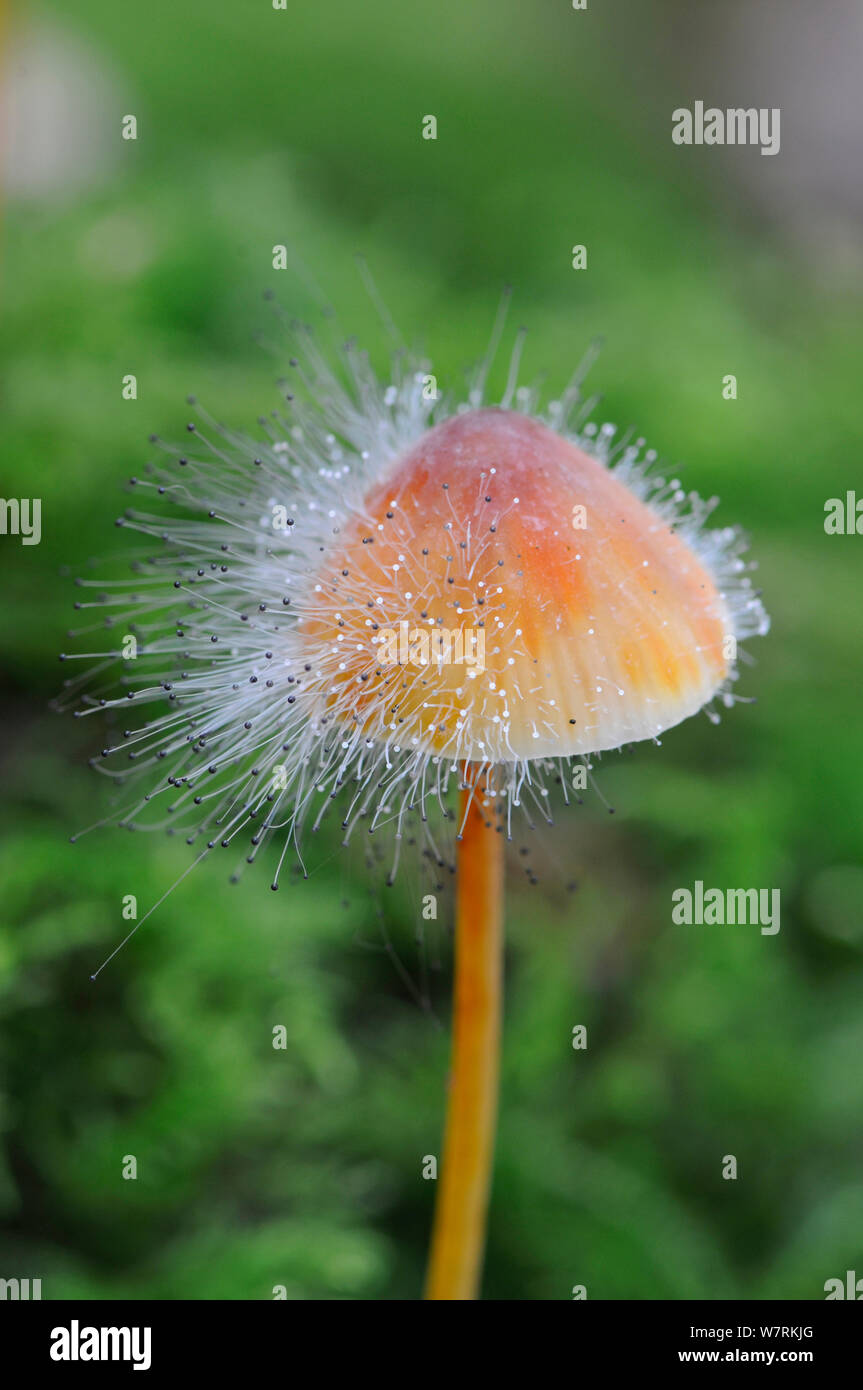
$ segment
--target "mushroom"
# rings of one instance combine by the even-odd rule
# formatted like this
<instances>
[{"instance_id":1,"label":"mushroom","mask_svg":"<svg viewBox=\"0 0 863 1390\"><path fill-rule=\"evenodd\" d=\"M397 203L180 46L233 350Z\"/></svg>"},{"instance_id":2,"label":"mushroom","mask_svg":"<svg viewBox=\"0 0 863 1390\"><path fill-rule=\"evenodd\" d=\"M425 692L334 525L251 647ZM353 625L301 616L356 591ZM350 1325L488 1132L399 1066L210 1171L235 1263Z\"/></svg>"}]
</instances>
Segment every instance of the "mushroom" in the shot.
<instances>
[{"instance_id":1,"label":"mushroom","mask_svg":"<svg viewBox=\"0 0 863 1390\"><path fill-rule=\"evenodd\" d=\"M344 381L333 372L307 329L296 326L298 390L285 391L285 410L262 420L263 442L238 435L199 410L182 450L153 439L172 459L131 484L180 510L178 519L131 509L117 523L166 546L140 566L133 588L76 603L76 609L111 604L113 629L137 633L134 663L123 649L97 654L96 681L114 661L123 690L117 697L85 695L83 714L131 705L130 727L93 762L122 786L131 764L156 780L120 817L124 828L183 828L199 859L248 835L248 864L273 835L283 841L271 888L291 846L300 858L303 827L316 829L331 803L341 805L345 841L359 822L393 836L397 859L404 826L416 811L427 824L458 783L454 1033L446 1132L427 1286L429 1299L475 1298L479 1286L495 1127L502 983L504 846L519 807L547 809L549 775L569 790L569 759L582 774L590 755L663 732L715 700L732 704L739 640L768 630L737 529L705 526L714 506L657 474L641 440L618 442L613 427L583 424L581 374L541 413L536 391L517 385L519 337L500 404L489 406L486 381L503 319L499 315L490 351L461 407L429 390L429 363L398 351L389 384L380 383L352 341L343 346ZM108 960L139 930L158 902L135 923ZM135 709L162 707L142 725L134 724Z\"/></svg>"}]
</instances>

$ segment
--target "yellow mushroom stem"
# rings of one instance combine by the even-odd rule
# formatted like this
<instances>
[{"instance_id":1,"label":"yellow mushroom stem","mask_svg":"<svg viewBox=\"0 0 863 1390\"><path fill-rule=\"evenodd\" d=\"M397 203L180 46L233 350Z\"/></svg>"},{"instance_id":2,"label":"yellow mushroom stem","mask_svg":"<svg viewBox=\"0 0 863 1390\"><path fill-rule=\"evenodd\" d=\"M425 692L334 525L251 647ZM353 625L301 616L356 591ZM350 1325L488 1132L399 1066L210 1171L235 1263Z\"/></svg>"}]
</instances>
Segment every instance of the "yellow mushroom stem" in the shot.
<instances>
[{"instance_id":1,"label":"yellow mushroom stem","mask_svg":"<svg viewBox=\"0 0 863 1390\"><path fill-rule=\"evenodd\" d=\"M438 1188L425 1297L430 1300L470 1300L477 1297L481 1278L497 1116L502 1001L504 836L499 829L495 811L482 808L483 787L467 786L461 792L461 838L457 843L454 1010L450 1079L441 1174Z\"/></svg>"}]
</instances>

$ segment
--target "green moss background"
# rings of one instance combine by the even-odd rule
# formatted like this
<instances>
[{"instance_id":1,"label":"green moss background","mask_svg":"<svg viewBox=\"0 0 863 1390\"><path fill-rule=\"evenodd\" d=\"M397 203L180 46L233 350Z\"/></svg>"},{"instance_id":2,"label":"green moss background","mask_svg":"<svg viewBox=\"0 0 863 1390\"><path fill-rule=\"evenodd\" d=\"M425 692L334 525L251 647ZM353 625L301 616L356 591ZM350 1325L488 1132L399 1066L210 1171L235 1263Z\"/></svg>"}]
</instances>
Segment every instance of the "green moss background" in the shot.
<instances>
[{"instance_id":1,"label":"green moss background","mask_svg":"<svg viewBox=\"0 0 863 1390\"><path fill-rule=\"evenodd\" d=\"M71 578L102 559L120 573L130 540L112 528L127 478L147 463L149 432L180 435L190 390L241 429L276 403L278 328L261 292L272 287L289 312L315 312L301 274L273 272L271 246L286 242L385 368L385 339L354 262L363 253L397 322L451 381L483 351L502 285L514 285L514 321L529 325L524 371L559 389L596 333L607 341L589 382L606 393L598 417L637 427L693 488L723 497L718 519L750 530L773 627L740 684L757 701L602 761L599 782L615 816L593 795L536 834L520 829L511 856L502 1109L484 1296L495 1299L566 1299L583 1282L590 1298L821 1298L825 1279L863 1268L863 931L860 538L824 536L824 501L858 484L863 323L859 282L839 283L735 180L733 160L671 145L670 110L694 97L660 66L644 71L642 47L674 6L471 0L407 7L388 0L272 8L268 1L178 0L132 9L101 0L20 6L12 21L87 51L111 80L98 114L112 152L103 176L64 192L8 197L3 212L3 495L43 497L43 542L32 548L2 537L2 842L0 846L0 1276L42 1277L44 1297L227 1298L376 1299L418 1297L433 1197L421 1158L439 1152L449 1034L449 887L438 921L417 940L422 875L414 858L391 891L327 830L311 878L271 895L264 865L232 889L218 857L188 877L96 982L88 977L123 935L122 896L148 907L187 867L186 844L106 829L70 845L69 835L108 813L101 782L86 766L104 739L96 723L52 715L75 594ZM782 889L782 931L672 926L670 892L694 881ZM747 150L768 190L777 162ZM572 244L588 245L588 271L570 269ZM125 113L138 115L137 142L118 138ZM438 141L419 138L424 114L438 116ZM125 373L138 375L138 401L120 398ZM575 1024L588 1025L588 1052L570 1047ZM721 1179L724 1154L737 1155L738 1181ZM737 374L739 399L721 399L725 373ZM138 1158L137 1182L120 1177L127 1154ZM270 1045L277 1024L288 1028L285 1051Z\"/></svg>"}]
</instances>

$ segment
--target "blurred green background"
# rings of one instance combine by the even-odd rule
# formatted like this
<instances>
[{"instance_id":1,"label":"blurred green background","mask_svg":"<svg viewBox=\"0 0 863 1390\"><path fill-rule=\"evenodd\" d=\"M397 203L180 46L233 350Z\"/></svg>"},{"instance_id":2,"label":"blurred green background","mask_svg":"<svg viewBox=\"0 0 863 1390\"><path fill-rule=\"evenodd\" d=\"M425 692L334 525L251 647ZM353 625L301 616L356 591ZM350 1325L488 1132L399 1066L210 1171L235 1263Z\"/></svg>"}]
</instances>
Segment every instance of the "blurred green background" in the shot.
<instances>
[{"instance_id":1,"label":"blurred green background","mask_svg":"<svg viewBox=\"0 0 863 1390\"><path fill-rule=\"evenodd\" d=\"M397 1299L419 1296L435 1184L421 1179L422 1156L439 1153L449 1038L450 888L438 922L419 934L420 867L411 860L391 891L327 830L311 879L271 895L265 865L230 890L219 858L192 873L93 985L88 976L123 936L122 896L149 907L188 865L186 844L107 829L70 846L68 836L107 812L102 783L86 766L105 738L96 723L50 714L79 574L99 556L122 575L129 539L113 529L127 478L147 463L150 431L180 436L191 390L239 429L276 404L280 362L255 342L280 336L261 292L271 286L286 309L314 312L300 276L272 271L272 245L289 245L384 369L384 335L354 263L362 251L404 336L425 344L445 385L482 352L503 284L514 285L514 319L529 325L524 372L558 390L597 332L607 340L589 383L606 394L597 417L637 427L693 488L723 497L717 520L750 529L773 629L739 684L757 703L735 707L715 729L704 717L601 764L598 781L616 816L595 796L512 845L501 1116L484 1297L565 1300L582 1283L591 1298L823 1298L823 1281L863 1267L863 869L860 865L861 539L824 535L824 503L858 480L863 332L860 231L842 197L850 174L817 155L833 87L781 7L662 3L518 4L513 0L301 5L175 0L132 11L109 0L77 0L76 6L13 4L4 79L15 100L3 217L2 495L43 497L42 544L2 537L2 836L0 852L0 1276L43 1278L43 1297L236 1298ZM673 147L671 109L694 101L783 107L782 152ZM670 892L699 878L709 885L781 887L782 931L672 926ZM119 139L124 114L138 116L137 142ZM588 270L571 270L572 244L588 246ZM121 399L121 378L136 373L138 401ZM575 1024L588 1025L588 1051L570 1047ZM421 139L423 115L437 115L438 140ZM722 399L724 374L738 376L738 400ZM138 1181L121 1179L124 1155L138 1158ZM738 1157L738 1180L721 1179L725 1154ZM287 1049L272 1049L277 1024L287 1027Z\"/></svg>"}]
</instances>

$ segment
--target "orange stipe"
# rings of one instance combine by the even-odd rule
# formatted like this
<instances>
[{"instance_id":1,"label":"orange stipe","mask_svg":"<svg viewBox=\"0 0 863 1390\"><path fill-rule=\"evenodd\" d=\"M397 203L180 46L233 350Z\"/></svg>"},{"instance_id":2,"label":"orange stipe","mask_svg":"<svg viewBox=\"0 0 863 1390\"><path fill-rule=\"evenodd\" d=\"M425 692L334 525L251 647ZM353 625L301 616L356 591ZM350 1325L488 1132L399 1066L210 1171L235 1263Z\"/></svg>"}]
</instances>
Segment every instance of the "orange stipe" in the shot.
<instances>
[{"instance_id":1,"label":"orange stipe","mask_svg":"<svg viewBox=\"0 0 863 1390\"><path fill-rule=\"evenodd\" d=\"M478 1296L485 1239L486 1212L492 1168L497 1108L503 973L504 840L493 808L485 807L481 784L466 785L461 795L456 893L456 977L454 997L453 1040L445 1139L426 1287L427 1300L469 1300Z\"/></svg>"}]
</instances>

